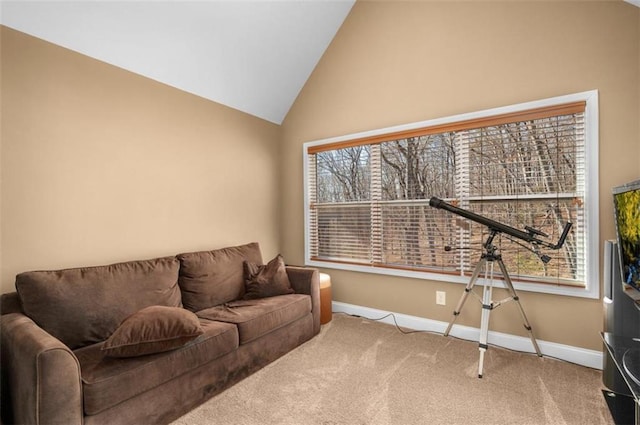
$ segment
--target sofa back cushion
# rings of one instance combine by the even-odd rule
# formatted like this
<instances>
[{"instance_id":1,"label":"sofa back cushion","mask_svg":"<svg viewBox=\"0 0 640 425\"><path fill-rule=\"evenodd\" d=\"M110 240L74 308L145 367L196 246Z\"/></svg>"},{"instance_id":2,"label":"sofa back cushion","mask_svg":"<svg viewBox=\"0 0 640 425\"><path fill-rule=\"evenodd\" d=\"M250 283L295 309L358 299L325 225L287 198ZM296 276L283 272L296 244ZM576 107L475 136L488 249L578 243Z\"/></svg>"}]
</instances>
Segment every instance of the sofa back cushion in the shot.
<instances>
[{"instance_id":1,"label":"sofa back cushion","mask_svg":"<svg viewBox=\"0 0 640 425\"><path fill-rule=\"evenodd\" d=\"M16 278L16 287L24 313L45 330L71 348L75 349L107 339L125 318L145 307L153 305L181 307L181 296L178 284L179 261L174 256L149 260L135 261L102 266L48 271L36 271L21 273Z\"/></svg>"},{"instance_id":2,"label":"sofa back cushion","mask_svg":"<svg viewBox=\"0 0 640 425\"><path fill-rule=\"evenodd\" d=\"M21 307L19 298L17 292L10 292L12 293L7 293L0 295L0 314L3 315L13 313L21 313L23 312Z\"/></svg>"},{"instance_id":3,"label":"sofa back cushion","mask_svg":"<svg viewBox=\"0 0 640 425\"><path fill-rule=\"evenodd\" d=\"M244 286L243 261L262 264L262 257L259 244L254 242L244 245L213 250L181 254L177 256L180 262L180 274L179 283L182 294L182 300L185 308L195 312L241 298L244 294Z\"/></svg>"}]
</instances>

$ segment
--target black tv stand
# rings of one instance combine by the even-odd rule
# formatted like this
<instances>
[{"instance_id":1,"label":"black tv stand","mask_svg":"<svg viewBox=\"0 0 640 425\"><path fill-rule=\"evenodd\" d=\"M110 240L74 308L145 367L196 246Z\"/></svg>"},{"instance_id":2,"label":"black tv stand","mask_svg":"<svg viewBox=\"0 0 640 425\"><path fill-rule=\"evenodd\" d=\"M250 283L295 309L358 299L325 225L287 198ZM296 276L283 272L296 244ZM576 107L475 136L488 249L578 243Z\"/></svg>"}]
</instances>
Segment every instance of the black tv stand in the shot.
<instances>
[{"instance_id":1,"label":"black tv stand","mask_svg":"<svg viewBox=\"0 0 640 425\"><path fill-rule=\"evenodd\" d=\"M633 399L634 409L634 421L635 425L640 425L640 380L637 379L640 377L640 361L638 361L640 353L640 339L620 336L607 332L601 333L604 344L614 363L630 392Z\"/></svg>"},{"instance_id":2,"label":"black tv stand","mask_svg":"<svg viewBox=\"0 0 640 425\"><path fill-rule=\"evenodd\" d=\"M638 347L634 347L630 348L624 353L623 358L623 365L624 369L629 377L638 385L640 385L640 339L638 339Z\"/></svg>"}]
</instances>

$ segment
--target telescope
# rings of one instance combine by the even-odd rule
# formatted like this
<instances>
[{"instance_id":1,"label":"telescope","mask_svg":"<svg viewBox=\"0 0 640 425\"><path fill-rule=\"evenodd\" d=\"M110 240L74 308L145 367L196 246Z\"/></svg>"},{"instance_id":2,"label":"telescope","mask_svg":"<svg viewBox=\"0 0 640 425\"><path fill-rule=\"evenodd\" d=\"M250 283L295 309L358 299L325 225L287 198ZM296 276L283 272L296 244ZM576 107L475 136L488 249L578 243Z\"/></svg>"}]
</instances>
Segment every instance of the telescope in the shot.
<instances>
[{"instance_id":1,"label":"telescope","mask_svg":"<svg viewBox=\"0 0 640 425\"><path fill-rule=\"evenodd\" d=\"M520 230L447 203L436 197L430 197L429 206L448 211L488 227L491 232L483 246L485 250L476 266L468 283L458 303L444 335L448 336L465 303L467 296L472 293L482 303L481 324L479 346L480 354L478 372L478 377L482 379L483 371L484 354L488 348L488 332L490 312L506 302L515 301L519 308L525 328L528 332L534 349L538 356L543 356L534 336L533 332L512 282L501 255L496 253L497 249L492 242L494 238L499 232L530 243L533 247L529 247L514 241L538 256L544 264L551 260L550 256L540 254L538 248L541 246L555 250L561 249L572 226L572 222L566 222L558 242L554 244L543 240L538 237L549 237L545 233L526 225L524 231ZM492 301L493 263L498 263L509 297L497 302ZM476 294L473 290L483 266L485 270L485 282L482 297Z\"/></svg>"},{"instance_id":2,"label":"telescope","mask_svg":"<svg viewBox=\"0 0 640 425\"><path fill-rule=\"evenodd\" d=\"M431 197L429 203L431 207L442 209L461 216L486 226L493 232L498 233L504 233L513 237L520 239L537 246L543 246L556 251L562 247L572 226L572 222L567 222L564 227L561 235L557 243L555 244L539 239L539 236L548 237L545 233L525 225L526 232L477 214L467 210L456 207L436 197Z\"/></svg>"}]
</instances>

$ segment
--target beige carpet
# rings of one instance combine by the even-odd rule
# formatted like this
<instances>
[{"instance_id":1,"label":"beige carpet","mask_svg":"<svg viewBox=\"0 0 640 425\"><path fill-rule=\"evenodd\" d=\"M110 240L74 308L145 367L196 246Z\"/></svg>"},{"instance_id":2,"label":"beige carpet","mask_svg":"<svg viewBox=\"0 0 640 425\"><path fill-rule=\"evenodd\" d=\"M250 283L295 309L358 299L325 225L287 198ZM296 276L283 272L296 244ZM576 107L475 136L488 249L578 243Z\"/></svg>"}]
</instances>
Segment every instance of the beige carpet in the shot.
<instances>
[{"instance_id":1,"label":"beige carpet","mask_svg":"<svg viewBox=\"0 0 640 425\"><path fill-rule=\"evenodd\" d=\"M614 424L601 393L601 372L557 360L490 347L485 356L484 378L477 378L478 352L477 343L423 333L403 335L394 326L338 314L328 324L323 326L320 335L179 419L173 425L226 424L356 425L468 424Z\"/></svg>"}]
</instances>

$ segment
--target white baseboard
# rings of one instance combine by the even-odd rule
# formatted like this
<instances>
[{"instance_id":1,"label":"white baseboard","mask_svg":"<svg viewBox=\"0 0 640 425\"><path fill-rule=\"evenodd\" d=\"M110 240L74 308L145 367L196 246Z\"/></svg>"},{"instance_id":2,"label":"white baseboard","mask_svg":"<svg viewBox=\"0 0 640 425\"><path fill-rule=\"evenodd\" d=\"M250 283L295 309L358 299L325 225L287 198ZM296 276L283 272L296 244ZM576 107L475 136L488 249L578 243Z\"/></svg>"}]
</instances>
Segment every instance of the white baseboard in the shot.
<instances>
[{"instance_id":1,"label":"white baseboard","mask_svg":"<svg viewBox=\"0 0 640 425\"><path fill-rule=\"evenodd\" d=\"M339 312L371 319L381 319L380 322L391 324L395 323L390 314L393 314L398 325L404 328L442 333L446 330L448 323L419 317L334 301L332 305L333 312ZM540 350L544 356L552 357L596 369L602 369L603 361L603 352L546 341L537 340ZM529 338L499 332L489 331L488 338L488 344L518 351L536 353ZM449 335L463 339L478 342L481 329L455 324ZM382 319L380 318L390 315Z\"/></svg>"}]
</instances>

